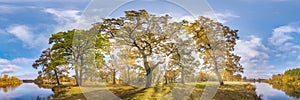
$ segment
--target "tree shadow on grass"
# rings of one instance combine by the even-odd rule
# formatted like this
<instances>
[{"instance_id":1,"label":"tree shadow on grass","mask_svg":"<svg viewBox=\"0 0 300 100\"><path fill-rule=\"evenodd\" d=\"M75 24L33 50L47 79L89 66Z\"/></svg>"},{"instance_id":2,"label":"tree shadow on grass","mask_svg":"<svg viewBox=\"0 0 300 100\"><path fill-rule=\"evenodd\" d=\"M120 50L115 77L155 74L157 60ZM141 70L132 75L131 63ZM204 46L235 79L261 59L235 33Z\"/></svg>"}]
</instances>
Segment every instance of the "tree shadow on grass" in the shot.
<instances>
[{"instance_id":1,"label":"tree shadow on grass","mask_svg":"<svg viewBox=\"0 0 300 100\"><path fill-rule=\"evenodd\" d=\"M121 90L113 91L115 95L116 94L119 98L124 99L131 99L137 96L137 95L141 95L145 93L145 90L148 88L139 88L141 89L137 88L133 88L135 89L129 89L129 91L125 91Z\"/></svg>"},{"instance_id":2,"label":"tree shadow on grass","mask_svg":"<svg viewBox=\"0 0 300 100\"><path fill-rule=\"evenodd\" d=\"M143 94L144 93L146 89L142 88L131 87L130 89L124 89L120 87L118 88L106 90L98 90L82 93L69 95L65 95L60 97L55 98L52 100L103 100L112 100L129 99L135 97L139 94Z\"/></svg>"}]
</instances>

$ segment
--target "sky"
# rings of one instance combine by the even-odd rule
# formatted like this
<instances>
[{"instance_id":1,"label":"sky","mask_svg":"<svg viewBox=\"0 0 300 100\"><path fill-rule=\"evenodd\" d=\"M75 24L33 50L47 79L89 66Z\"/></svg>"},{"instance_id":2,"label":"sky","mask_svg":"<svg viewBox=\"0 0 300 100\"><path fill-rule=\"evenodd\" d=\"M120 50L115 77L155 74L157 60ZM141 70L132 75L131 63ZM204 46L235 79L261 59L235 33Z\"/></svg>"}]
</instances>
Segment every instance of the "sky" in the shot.
<instances>
[{"instance_id":1,"label":"sky","mask_svg":"<svg viewBox=\"0 0 300 100\"><path fill-rule=\"evenodd\" d=\"M34 79L37 75L37 70L31 67L32 63L40 56L42 50L48 48L48 38L54 33L61 31L66 31L75 28L86 28L95 21L101 20L101 18L109 16L113 17L122 16L124 10L136 10L144 8L155 14L169 14L176 19L192 19L193 16L203 15L219 21L233 29L238 29L240 38L237 42L235 53L242 57L241 63L245 69L243 75L252 78L269 78L273 74L282 73L288 69L300 67L300 41L296 38L300 38L300 12L298 14L300 1L298 0L222 0L189 0L191 1L174 0L169 2L152 0L140 0L129 2L125 0L99 0L89 1L91 0L0 0L0 75L5 74L14 75L22 79Z\"/></svg>"}]
</instances>

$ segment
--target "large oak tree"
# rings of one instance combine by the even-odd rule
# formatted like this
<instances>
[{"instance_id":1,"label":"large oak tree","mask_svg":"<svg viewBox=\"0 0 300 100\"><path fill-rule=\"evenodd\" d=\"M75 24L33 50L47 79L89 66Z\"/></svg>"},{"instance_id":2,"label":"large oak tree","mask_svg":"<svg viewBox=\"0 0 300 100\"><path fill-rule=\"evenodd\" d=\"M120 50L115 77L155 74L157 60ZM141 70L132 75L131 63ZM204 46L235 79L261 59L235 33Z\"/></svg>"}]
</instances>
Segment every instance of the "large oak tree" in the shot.
<instances>
[{"instance_id":1,"label":"large oak tree","mask_svg":"<svg viewBox=\"0 0 300 100\"><path fill-rule=\"evenodd\" d=\"M119 43L124 43L121 45L126 45L131 47L137 50L137 55L141 58L143 62L143 66L146 71L146 83L145 87L147 88L151 86L152 80L152 72L158 65L163 63L164 61L164 57L166 57L166 52L163 52L162 48L163 49L168 46L165 45L170 45L170 43L168 43L168 39L170 39L171 34L173 34L176 29L171 27L169 24L170 22L169 20L171 17L167 15L165 16L158 16L150 14L145 10L141 10L139 11L125 11L126 15L125 17L117 18L111 18L103 19L103 22L99 24L101 24L101 31ZM151 66L150 67L149 60L155 55L159 55L162 59Z\"/></svg>"},{"instance_id":2,"label":"large oak tree","mask_svg":"<svg viewBox=\"0 0 300 100\"><path fill-rule=\"evenodd\" d=\"M209 69L213 71L216 75L219 81L220 85L224 85L220 71L221 72L225 69L230 72L232 73L239 72L243 72L243 68L242 67L239 63L240 57L235 54L234 53L234 47L236 44L236 40L239 38L237 32L239 31L230 29L228 26L225 26L218 22L216 22L208 18L200 16L197 20L196 20L188 25L188 29L193 36L194 36L194 40L196 41L196 47L197 47L200 54L200 58L204 60L204 69Z\"/></svg>"}]
</instances>

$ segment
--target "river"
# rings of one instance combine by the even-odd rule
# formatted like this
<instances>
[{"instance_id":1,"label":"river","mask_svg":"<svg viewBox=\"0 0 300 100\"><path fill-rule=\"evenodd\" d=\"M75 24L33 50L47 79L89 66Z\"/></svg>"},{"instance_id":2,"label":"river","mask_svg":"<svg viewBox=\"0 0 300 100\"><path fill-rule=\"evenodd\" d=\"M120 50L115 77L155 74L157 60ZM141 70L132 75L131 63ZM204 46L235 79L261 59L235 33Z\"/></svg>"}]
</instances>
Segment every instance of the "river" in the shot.
<instances>
[{"instance_id":1,"label":"river","mask_svg":"<svg viewBox=\"0 0 300 100\"><path fill-rule=\"evenodd\" d=\"M259 83L255 82L257 83L250 83L256 86L256 91L257 95L261 95L262 100L299 100L300 98L298 98L291 96L288 95L287 91L285 91L273 88L272 85L271 85L267 83ZM300 94L298 94L299 95L300 97Z\"/></svg>"},{"instance_id":2,"label":"river","mask_svg":"<svg viewBox=\"0 0 300 100\"><path fill-rule=\"evenodd\" d=\"M10 87L0 88L0 100L36 100L38 98L45 98L50 97L54 94L51 89L48 89L40 87L37 85L33 83L24 83L18 86L16 86Z\"/></svg>"}]
</instances>

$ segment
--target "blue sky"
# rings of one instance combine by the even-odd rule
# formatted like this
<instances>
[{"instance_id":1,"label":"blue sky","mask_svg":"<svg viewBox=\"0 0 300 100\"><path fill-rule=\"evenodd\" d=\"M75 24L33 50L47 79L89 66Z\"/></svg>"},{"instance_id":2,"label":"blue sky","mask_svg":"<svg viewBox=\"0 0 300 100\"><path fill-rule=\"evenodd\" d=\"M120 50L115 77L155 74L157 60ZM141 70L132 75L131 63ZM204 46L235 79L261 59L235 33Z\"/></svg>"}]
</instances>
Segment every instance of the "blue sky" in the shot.
<instances>
[{"instance_id":1,"label":"blue sky","mask_svg":"<svg viewBox=\"0 0 300 100\"><path fill-rule=\"evenodd\" d=\"M100 0L91 2L88 0L0 0L0 73L5 73L19 77L23 79L31 79L36 77L37 70L30 67L34 60L38 58L42 50L48 47L47 42L50 35L60 31L64 31L78 27L78 23L83 23L88 25L94 21L100 20L101 16L106 16L111 13L111 16L119 16L120 12L125 9L132 9L147 8L151 12L159 14L163 14L167 13L179 18L182 17L189 18L190 14L199 15L204 15L208 17L212 17L217 16L219 21L226 25L239 30L240 39L236 48L236 53L243 57L241 62L245 69L244 76L251 77L269 78L272 74L285 72L283 71L287 69L300 67L300 41L296 38L300 38L300 12L298 14L300 1L296 0L228 0L224 1L216 0L208 0L207 3L202 0L197 1L193 0L183 2L179 0L173 0L178 6L170 5L163 2L150 2L154 0L149 0L145 3L141 0L121 7L114 12L111 12L120 6L120 4L125 3L127 0L114 0L114 3L109 0ZM90 15L91 12L96 15L95 20L82 20L81 14ZM211 7L216 14L212 14ZM102 8L94 11L93 8ZM188 11L186 13L184 9Z\"/></svg>"}]
</instances>

